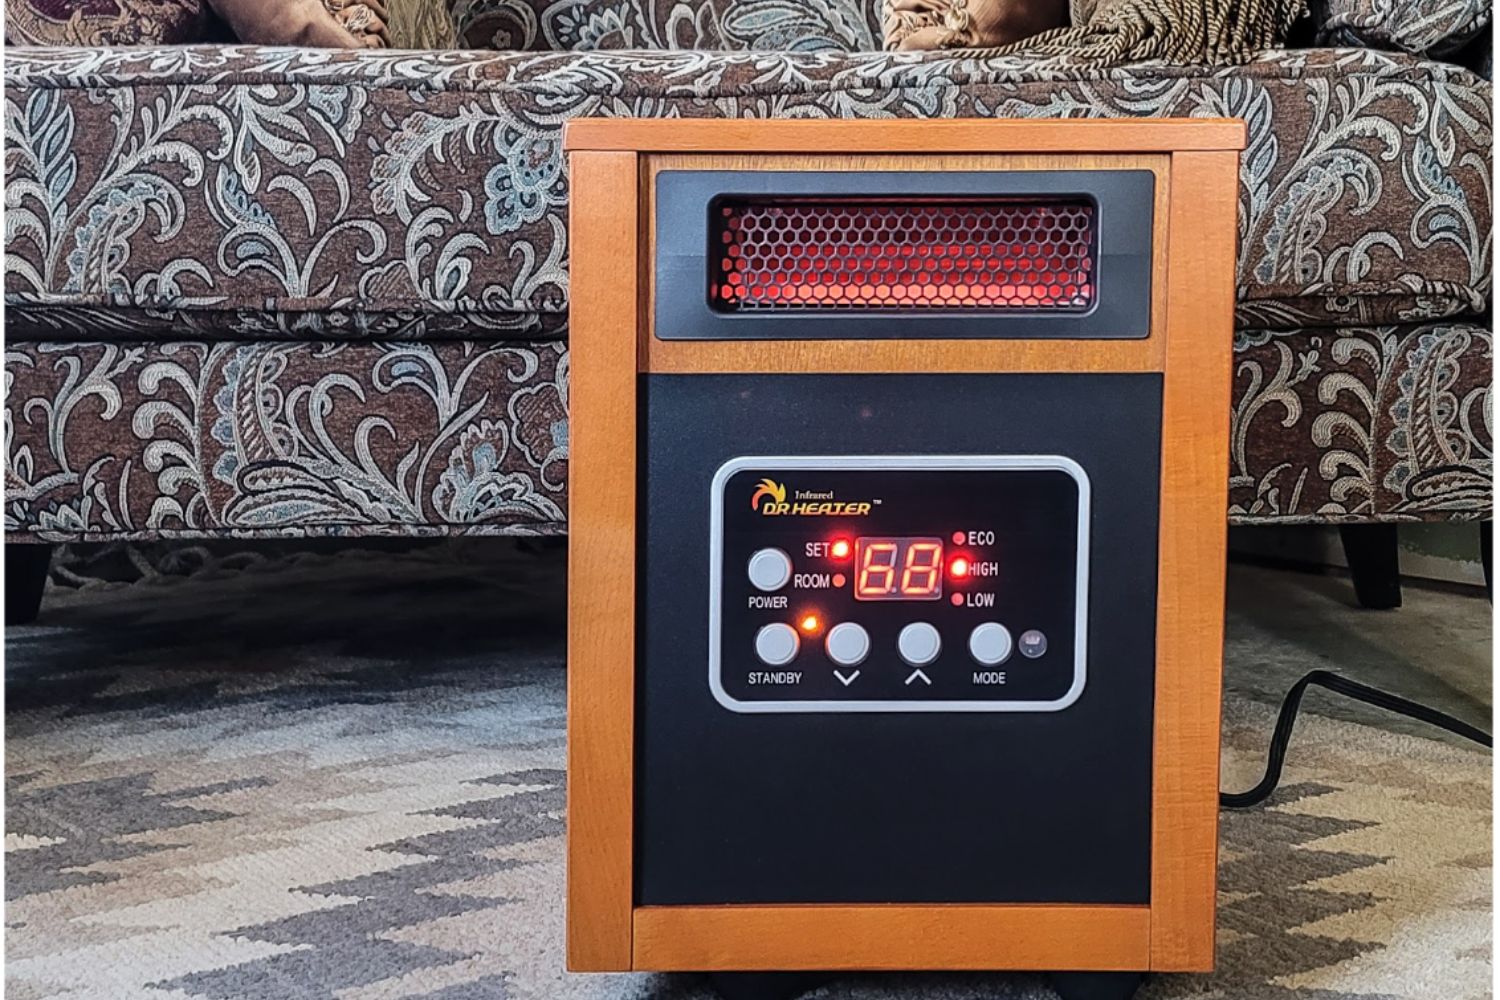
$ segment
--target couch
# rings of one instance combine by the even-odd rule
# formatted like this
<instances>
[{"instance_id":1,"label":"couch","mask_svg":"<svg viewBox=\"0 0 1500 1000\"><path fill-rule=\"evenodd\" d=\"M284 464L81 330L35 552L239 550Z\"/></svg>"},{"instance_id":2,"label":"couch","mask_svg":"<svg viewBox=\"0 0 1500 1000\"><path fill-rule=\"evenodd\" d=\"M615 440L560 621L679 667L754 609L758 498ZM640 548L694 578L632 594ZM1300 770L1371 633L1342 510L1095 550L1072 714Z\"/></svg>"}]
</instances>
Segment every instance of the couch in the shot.
<instances>
[{"instance_id":1,"label":"couch","mask_svg":"<svg viewBox=\"0 0 1500 1000\"><path fill-rule=\"evenodd\" d=\"M1452 61L1357 46L1270 50L1242 67L1144 65L1094 69L1021 56L878 52L878 0L815 0L793 17L766 0L692 0L643 6L575 0L477 3L461 7L460 35L512 51L330 51L224 45L102 49L10 48L5 72L5 535L13 579L46 565L43 546L55 542L226 537L557 534L567 531L568 185L558 141L570 116L861 117L1239 116L1250 126L1242 167L1230 524L1344 524L1381 532L1402 521L1488 520L1491 509L1491 94L1486 78ZM1395 537L1354 534L1371 566Z\"/></svg>"}]
</instances>

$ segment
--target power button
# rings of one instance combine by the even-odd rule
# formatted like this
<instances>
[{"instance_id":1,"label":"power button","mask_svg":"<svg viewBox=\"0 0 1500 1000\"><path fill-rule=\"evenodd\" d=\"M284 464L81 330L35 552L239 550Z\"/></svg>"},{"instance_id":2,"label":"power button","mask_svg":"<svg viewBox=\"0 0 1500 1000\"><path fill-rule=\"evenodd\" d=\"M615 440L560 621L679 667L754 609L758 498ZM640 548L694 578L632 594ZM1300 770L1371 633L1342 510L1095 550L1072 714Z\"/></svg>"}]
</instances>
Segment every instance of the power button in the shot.
<instances>
[{"instance_id":1,"label":"power button","mask_svg":"<svg viewBox=\"0 0 1500 1000\"><path fill-rule=\"evenodd\" d=\"M778 591L790 581L792 574L792 561L785 551L778 548L764 548L754 552L749 561L747 571L750 582L758 589L765 592Z\"/></svg>"}]
</instances>

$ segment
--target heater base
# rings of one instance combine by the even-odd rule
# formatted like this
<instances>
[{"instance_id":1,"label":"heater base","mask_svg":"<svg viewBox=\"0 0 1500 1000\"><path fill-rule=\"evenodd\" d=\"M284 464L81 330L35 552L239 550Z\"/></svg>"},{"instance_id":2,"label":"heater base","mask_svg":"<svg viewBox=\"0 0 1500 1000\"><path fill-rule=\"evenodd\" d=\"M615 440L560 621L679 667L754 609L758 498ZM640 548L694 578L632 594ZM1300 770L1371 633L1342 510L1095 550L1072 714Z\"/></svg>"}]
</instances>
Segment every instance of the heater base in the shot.
<instances>
[{"instance_id":1,"label":"heater base","mask_svg":"<svg viewBox=\"0 0 1500 1000\"><path fill-rule=\"evenodd\" d=\"M804 972L752 972L748 973L709 973L708 978L711 987L725 1000L791 1000L821 987L836 978L830 973Z\"/></svg>"},{"instance_id":2,"label":"heater base","mask_svg":"<svg viewBox=\"0 0 1500 1000\"><path fill-rule=\"evenodd\" d=\"M1144 981L1145 974L1138 972L1057 972L1048 977L1049 984L1062 1000L1131 1000Z\"/></svg>"},{"instance_id":3,"label":"heater base","mask_svg":"<svg viewBox=\"0 0 1500 1000\"><path fill-rule=\"evenodd\" d=\"M753 973L710 973L707 978L712 988L725 1000L791 1000L821 987L836 978L830 973L800 972L757 972ZM1061 1000L1131 1000L1144 982L1145 974L1140 972L1058 972L1048 975L1048 983Z\"/></svg>"},{"instance_id":4,"label":"heater base","mask_svg":"<svg viewBox=\"0 0 1500 1000\"><path fill-rule=\"evenodd\" d=\"M49 545L10 543L5 545L5 559L7 574L5 589L5 621L12 625L31 624L39 614L48 574L52 549Z\"/></svg>"}]
</instances>

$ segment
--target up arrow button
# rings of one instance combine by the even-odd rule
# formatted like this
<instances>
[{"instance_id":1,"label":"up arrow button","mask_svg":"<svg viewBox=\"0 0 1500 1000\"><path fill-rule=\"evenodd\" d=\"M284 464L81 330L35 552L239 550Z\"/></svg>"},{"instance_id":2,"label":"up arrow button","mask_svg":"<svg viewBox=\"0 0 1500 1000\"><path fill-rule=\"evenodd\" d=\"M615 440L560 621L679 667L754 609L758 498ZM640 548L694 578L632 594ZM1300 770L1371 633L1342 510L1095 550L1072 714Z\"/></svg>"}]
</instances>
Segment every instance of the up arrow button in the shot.
<instances>
[{"instance_id":1,"label":"up arrow button","mask_svg":"<svg viewBox=\"0 0 1500 1000\"><path fill-rule=\"evenodd\" d=\"M926 685L931 686L932 683L929 677L920 669L916 669L908 677L905 682L905 685L910 686L915 681L919 679Z\"/></svg>"}]
</instances>

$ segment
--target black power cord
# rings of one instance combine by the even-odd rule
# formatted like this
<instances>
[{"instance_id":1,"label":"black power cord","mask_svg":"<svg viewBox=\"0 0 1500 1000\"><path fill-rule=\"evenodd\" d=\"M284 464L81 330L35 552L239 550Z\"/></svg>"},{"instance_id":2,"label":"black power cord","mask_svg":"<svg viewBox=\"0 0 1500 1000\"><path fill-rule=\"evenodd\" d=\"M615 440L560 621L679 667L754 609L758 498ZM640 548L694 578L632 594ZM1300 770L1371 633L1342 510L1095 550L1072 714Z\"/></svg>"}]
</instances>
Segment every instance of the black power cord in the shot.
<instances>
[{"instance_id":1,"label":"black power cord","mask_svg":"<svg viewBox=\"0 0 1500 1000\"><path fill-rule=\"evenodd\" d=\"M1493 747L1492 735L1453 716L1421 704L1348 679L1332 672L1319 669L1308 673L1289 690L1282 704L1269 747L1265 774L1257 785L1242 793L1220 793L1220 808L1241 809L1261 804L1274 792L1280 780L1290 739L1302 698L1308 687L1315 685L1367 704L1433 725L1487 747Z\"/></svg>"}]
</instances>

